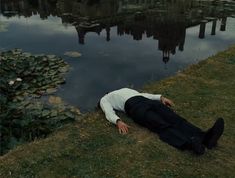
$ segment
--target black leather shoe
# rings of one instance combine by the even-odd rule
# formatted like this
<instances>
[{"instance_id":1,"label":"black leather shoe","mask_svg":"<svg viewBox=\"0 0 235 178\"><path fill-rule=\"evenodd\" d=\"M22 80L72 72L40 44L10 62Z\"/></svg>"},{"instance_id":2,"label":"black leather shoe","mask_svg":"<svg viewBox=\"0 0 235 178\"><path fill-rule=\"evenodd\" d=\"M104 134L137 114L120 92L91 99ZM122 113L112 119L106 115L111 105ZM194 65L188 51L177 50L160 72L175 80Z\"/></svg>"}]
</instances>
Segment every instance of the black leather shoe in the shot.
<instances>
[{"instance_id":1,"label":"black leather shoe","mask_svg":"<svg viewBox=\"0 0 235 178\"><path fill-rule=\"evenodd\" d=\"M200 155L204 154L205 150L205 146L202 144L201 139L200 139L196 137L192 137L191 140L191 146L192 150L195 154Z\"/></svg>"},{"instance_id":2,"label":"black leather shoe","mask_svg":"<svg viewBox=\"0 0 235 178\"><path fill-rule=\"evenodd\" d=\"M219 138L220 138L223 133L224 129L224 122L223 118L218 118L217 120L211 129L209 129L206 133L205 138L203 142L204 145L209 149L211 149L217 145L217 142Z\"/></svg>"}]
</instances>

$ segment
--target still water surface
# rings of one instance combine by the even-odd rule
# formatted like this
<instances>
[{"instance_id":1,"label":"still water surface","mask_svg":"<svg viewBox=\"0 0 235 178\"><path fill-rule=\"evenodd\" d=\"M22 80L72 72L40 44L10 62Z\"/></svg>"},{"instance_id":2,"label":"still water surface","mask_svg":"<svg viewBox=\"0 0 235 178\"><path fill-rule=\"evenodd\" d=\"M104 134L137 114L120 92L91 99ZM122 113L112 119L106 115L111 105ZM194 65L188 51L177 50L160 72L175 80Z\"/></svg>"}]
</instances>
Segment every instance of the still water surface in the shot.
<instances>
[{"instance_id":1,"label":"still water surface","mask_svg":"<svg viewBox=\"0 0 235 178\"><path fill-rule=\"evenodd\" d=\"M66 84L61 86L56 94L60 96L68 103L77 106L83 111L91 110L96 104L99 98L104 94L109 91L123 87L141 88L146 83L159 80L172 75L188 66L229 47L230 45L235 44L235 1L186 1L180 0L172 1L144 1L112 0L108 1L102 0L97 1L91 0L65 2L62 0L36 0L32 1L28 0L12 1L0 1L0 50L6 50L19 47L25 51L37 54L55 54L61 56L71 65L71 69L66 78ZM83 55L78 58L67 57L63 54L68 51L77 51Z\"/></svg>"}]
</instances>

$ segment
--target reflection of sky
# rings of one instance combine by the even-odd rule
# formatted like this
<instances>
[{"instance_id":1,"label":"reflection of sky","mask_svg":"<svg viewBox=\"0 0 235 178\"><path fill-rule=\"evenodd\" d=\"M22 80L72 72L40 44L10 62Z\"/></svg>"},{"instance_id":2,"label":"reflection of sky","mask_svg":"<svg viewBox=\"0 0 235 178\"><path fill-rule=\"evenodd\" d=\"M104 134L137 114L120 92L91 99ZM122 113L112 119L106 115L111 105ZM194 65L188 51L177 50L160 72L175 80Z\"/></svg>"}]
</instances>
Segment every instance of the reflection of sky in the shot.
<instances>
[{"instance_id":1,"label":"reflection of sky","mask_svg":"<svg viewBox=\"0 0 235 178\"><path fill-rule=\"evenodd\" d=\"M235 19L233 18L228 18L227 21L226 31L220 31L220 27L221 21L217 21L216 34L215 36L211 35L212 22L207 23L206 26L205 38L203 39L199 39L198 37L199 31L199 27L192 27L188 29L187 28L187 33L185 43L185 48L183 52L184 53L178 53L174 56L181 59L180 61L187 64L192 61L192 62L195 61L205 58L214 54L218 51L224 50L225 49L230 45L235 44ZM190 55L190 59L189 61L189 57Z\"/></svg>"},{"instance_id":2,"label":"reflection of sky","mask_svg":"<svg viewBox=\"0 0 235 178\"><path fill-rule=\"evenodd\" d=\"M21 26L23 27L28 26L36 28L36 27L42 31L40 32L44 34L44 35L63 34L70 34L74 32L75 31L76 33L75 27L72 26L68 24L62 25L62 20L59 18L51 17L53 16L47 17L49 18L45 20L41 20L39 16L33 16L29 18L20 17L14 16L16 17L7 18L1 15L0 16L0 22L4 22L8 23L12 25L16 25Z\"/></svg>"},{"instance_id":3,"label":"reflection of sky","mask_svg":"<svg viewBox=\"0 0 235 178\"><path fill-rule=\"evenodd\" d=\"M135 41L131 35L118 36L116 27L111 28L111 40L106 43L106 32L103 30L100 35L93 33L87 33L85 40L85 45L79 45L76 29L71 25L63 26L60 18L51 17L46 20L40 20L39 16L33 16L29 18L17 17L7 19L0 15L0 22L9 23L8 32L0 32L0 48L8 49L17 48L21 48L25 51L36 53L56 54L63 57L71 64L72 68L67 77L67 83L60 88L58 94L71 104L76 105L83 109L88 109L93 107L99 98L108 91L122 87L131 86L135 88L139 88L148 82L155 80L159 80L173 74L189 65L227 48L230 44L235 44L235 19L228 17L226 31L224 32L219 31L220 24L219 20L217 23L216 36L210 36L212 23L207 23L206 28L205 39L198 39L199 26L188 28L183 52L177 50L175 55L171 56L170 61L165 65L162 61L162 52L158 50L158 41L153 39L152 37L148 38L144 35L141 41ZM78 51L82 53L82 57L75 59L70 58L62 55L67 51Z\"/></svg>"}]
</instances>

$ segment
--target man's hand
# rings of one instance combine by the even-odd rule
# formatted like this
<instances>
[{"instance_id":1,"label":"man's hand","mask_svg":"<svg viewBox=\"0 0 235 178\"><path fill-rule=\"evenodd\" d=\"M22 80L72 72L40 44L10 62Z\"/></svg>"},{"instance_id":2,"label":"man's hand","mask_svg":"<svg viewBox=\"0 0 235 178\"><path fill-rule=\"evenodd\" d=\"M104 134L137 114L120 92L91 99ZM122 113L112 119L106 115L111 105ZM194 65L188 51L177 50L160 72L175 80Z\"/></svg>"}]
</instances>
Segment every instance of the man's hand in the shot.
<instances>
[{"instance_id":1,"label":"man's hand","mask_svg":"<svg viewBox=\"0 0 235 178\"><path fill-rule=\"evenodd\" d=\"M161 98L161 102L165 105L170 107L174 105L174 103L169 99L162 96Z\"/></svg>"},{"instance_id":2,"label":"man's hand","mask_svg":"<svg viewBox=\"0 0 235 178\"><path fill-rule=\"evenodd\" d=\"M128 132L128 128L131 127L123 122L124 121L118 120L117 122L117 126L120 134L127 134Z\"/></svg>"}]
</instances>

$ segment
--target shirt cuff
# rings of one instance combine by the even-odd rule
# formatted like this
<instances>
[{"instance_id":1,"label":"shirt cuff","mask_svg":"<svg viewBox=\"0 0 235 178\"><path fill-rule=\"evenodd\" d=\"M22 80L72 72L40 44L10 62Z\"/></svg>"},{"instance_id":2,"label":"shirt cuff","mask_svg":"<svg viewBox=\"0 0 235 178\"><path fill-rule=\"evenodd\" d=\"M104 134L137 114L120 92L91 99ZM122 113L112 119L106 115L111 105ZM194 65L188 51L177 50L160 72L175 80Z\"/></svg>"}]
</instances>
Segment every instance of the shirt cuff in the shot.
<instances>
[{"instance_id":1,"label":"shirt cuff","mask_svg":"<svg viewBox=\"0 0 235 178\"><path fill-rule=\"evenodd\" d=\"M121 120L120 118L116 120L116 126L119 120L120 122Z\"/></svg>"},{"instance_id":2,"label":"shirt cuff","mask_svg":"<svg viewBox=\"0 0 235 178\"><path fill-rule=\"evenodd\" d=\"M118 119L120 119L118 116L114 117L116 116L113 117L109 119L108 120L112 123L116 125Z\"/></svg>"},{"instance_id":3,"label":"shirt cuff","mask_svg":"<svg viewBox=\"0 0 235 178\"><path fill-rule=\"evenodd\" d=\"M161 101L161 97L163 97L163 95L159 95L159 96L158 100Z\"/></svg>"}]
</instances>

